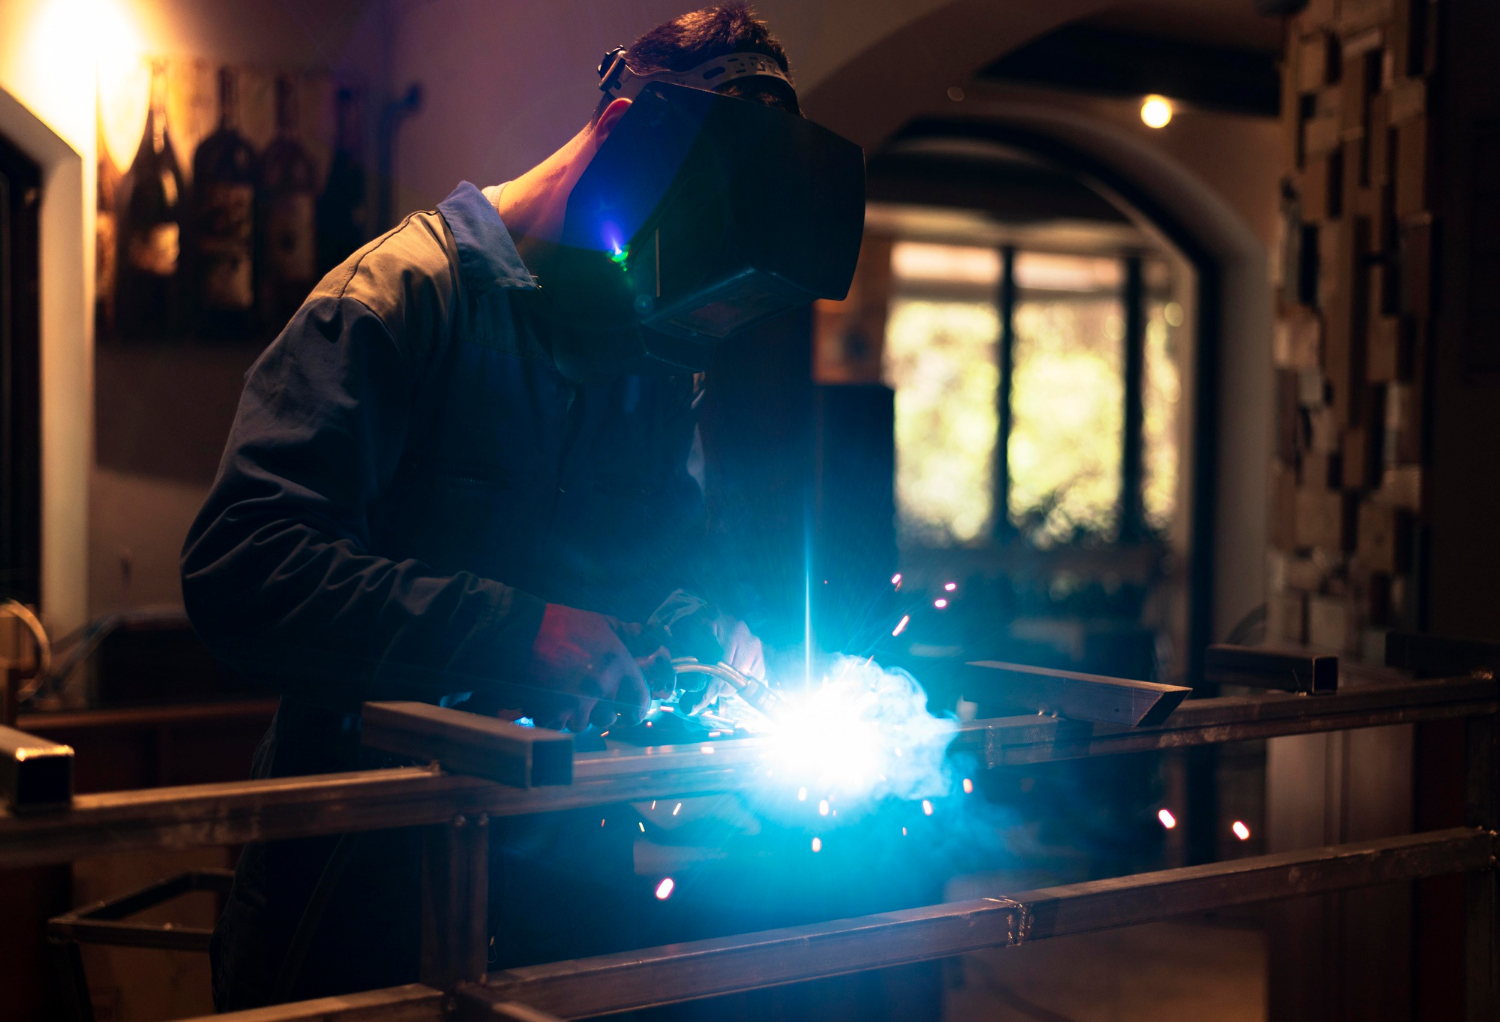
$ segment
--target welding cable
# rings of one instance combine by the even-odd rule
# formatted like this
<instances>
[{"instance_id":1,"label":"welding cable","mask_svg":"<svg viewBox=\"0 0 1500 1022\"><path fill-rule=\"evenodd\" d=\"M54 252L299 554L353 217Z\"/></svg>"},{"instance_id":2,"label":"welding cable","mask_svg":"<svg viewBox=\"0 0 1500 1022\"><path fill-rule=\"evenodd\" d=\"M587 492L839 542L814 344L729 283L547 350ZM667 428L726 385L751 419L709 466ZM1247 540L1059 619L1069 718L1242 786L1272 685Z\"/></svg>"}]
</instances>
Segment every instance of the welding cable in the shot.
<instances>
[{"instance_id":1,"label":"welding cable","mask_svg":"<svg viewBox=\"0 0 1500 1022\"><path fill-rule=\"evenodd\" d=\"M307 953L325 912L327 905L359 843L361 832L342 834L333 849L302 913L277 976L271 1003L278 1004L291 1000L293 990L300 976Z\"/></svg>"}]
</instances>

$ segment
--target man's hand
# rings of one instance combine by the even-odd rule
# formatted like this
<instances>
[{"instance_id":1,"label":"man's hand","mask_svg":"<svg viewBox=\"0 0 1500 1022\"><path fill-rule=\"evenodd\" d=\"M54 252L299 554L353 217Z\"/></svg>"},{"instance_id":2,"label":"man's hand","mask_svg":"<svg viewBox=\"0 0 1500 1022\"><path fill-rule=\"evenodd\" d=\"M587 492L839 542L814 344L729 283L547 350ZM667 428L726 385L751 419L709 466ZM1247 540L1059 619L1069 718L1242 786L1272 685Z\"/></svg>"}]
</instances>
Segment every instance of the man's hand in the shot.
<instances>
[{"instance_id":1,"label":"man's hand","mask_svg":"<svg viewBox=\"0 0 1500 1022\"><path fill-rule=\"evenodd\" d=\"M765 676L765 663L762 643L750 630L744 622L722 613L714 623L714 632L724 649L724 661L743 674L763 681Z\"/></svg>"},{"instance_id":2,"label":"man's hand","mask_svg":"<svg viewBox=\"0 0 1500 1022\"><path fill-rule=\"evenodd\" d=\"M726 614L720 614L712 623L713 634L723 648L723 661L745 675L763 681L765 676L764 654L762 644L744 622ZM723 695L735 691L728 683L714 678L684 712L696 715Z\"/></svg>"},{"instance_id":3,"label":"man's hand","mask_svg":"<svg viewBox=\"0 0 1500 1022\"><path fill-rule=\"evenodd\" d=\"M583 731L590 723L607 728L620 717L633 724L639 721L649 709L650 695L639 666L619 638L609 617L556 604L547 604L539 633L533 643L527 674L533 692L528 704L536 707L532 714L538 726Z\"/></svg>"}]
</instances>

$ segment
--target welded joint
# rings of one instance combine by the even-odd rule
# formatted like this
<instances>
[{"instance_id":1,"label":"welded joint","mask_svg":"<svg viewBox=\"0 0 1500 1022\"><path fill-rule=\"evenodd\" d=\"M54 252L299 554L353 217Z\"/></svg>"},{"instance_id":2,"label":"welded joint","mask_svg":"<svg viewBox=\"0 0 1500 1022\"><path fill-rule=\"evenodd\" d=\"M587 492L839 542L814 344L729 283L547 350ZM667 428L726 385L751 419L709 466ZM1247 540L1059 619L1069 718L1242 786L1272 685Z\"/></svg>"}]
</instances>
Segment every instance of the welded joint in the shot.
<instances>
[{"instance_id":1,"label":"welded joint","mask_svg":"<svg viewBox=\"0 0 1500 1022\"><path fill-rule=\"evenodd\" d=\"M1032 909L1024 903L1005 897L987 897L983 900L1003 906L1010 910L1008 918L1007 947L1018 946L1029 940L1034 919Z\"/></svg>"}]
</instances>

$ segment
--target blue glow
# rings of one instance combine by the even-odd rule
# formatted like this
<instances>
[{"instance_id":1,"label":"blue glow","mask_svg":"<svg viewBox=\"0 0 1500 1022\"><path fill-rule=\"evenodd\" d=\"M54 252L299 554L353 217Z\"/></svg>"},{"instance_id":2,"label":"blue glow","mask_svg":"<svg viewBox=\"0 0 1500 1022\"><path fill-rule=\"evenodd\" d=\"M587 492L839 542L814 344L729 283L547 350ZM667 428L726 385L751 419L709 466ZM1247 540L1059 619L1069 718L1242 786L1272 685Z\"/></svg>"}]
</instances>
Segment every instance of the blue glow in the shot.
<instances>
[{"instance_id":1,"label":"blue glow","mask_svg":"<svg viewBox=\"0 0 1500 1022\"><path fill-rule=\"evenodd\" d=\"M916 800L947 795L955 786L946 751L957 729L956 721L928 713L926 692L907 671L884 668L871 659L837 656L821 681L801 691L783 691L783 704L759 729L768 746L763 761L768 768L761 783L762 792L800 812L831 816L830 802L847 809L851 803L872 802L885 798Z\"/></svg>"},{"instance_id":2,"label":"blue glow","mask_svg":"<svg viewBox=\"0 0 1500 1022\"><path fill-rule=\"evenodd\" d=\"M517 725L524 727L534 727L535 725L533 719L528 717L521 717L514 721Z\"/></svg>"}]
</instances>

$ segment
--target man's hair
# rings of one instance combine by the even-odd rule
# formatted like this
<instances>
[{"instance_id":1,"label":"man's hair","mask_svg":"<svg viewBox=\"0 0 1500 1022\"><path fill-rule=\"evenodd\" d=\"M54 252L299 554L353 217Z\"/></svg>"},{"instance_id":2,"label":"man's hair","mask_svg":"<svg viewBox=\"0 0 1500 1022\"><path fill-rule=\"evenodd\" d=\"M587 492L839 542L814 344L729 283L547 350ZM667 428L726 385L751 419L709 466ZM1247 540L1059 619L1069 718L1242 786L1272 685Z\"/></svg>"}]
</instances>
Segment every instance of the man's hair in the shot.
<instances>
[{"instance_id":1,"label":"man's hair","mask_svg":"<svg viewBox=\"0 0 1500 1022\"><path fill-rule=\"evenodd\" d=\"M790 68L784 47L745 0L730 0L685 14L655 27L635 40L626 50L625 62L634 74L643 75L665 70L686 72L711 59L736 53L758 53L772 58L790 76ZM800 113L795 90L778 79L752 77L735 80L717 89L718 93L780 107L792 113ZM604 96L592 116L595 121L610 102L610 97Z\"/></svg>"}]
</instances>

